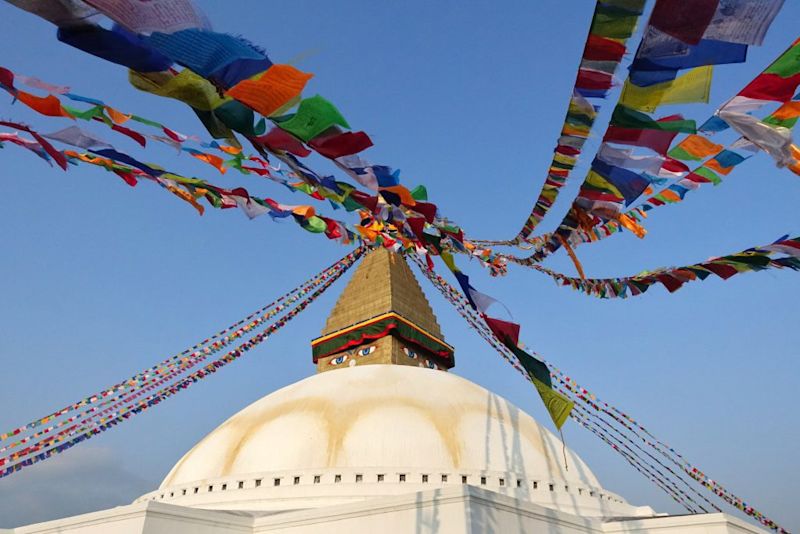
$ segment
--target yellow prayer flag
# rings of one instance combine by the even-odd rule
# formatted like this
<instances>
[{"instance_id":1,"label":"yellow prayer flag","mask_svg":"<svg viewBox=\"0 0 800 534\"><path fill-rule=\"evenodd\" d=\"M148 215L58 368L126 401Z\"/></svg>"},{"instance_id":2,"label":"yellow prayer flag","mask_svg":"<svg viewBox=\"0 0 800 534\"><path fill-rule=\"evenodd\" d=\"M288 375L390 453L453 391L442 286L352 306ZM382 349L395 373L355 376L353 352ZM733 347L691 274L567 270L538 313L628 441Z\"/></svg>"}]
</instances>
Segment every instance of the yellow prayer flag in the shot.
<instances>
[{"instance_id":1,"label":"yellow prayer flag","mask_svg":"<svg viewBox=\"0 0 800 534\"><path fill-rule=\"evenodd\" d=\"M711 65L695 68L671 81L660 83L645 87L639 87L626 80L618 103L634 109L645 112L654 112L659 105L698 102L708 103L713 70Z\"/></svg>"},{"instance_id":2,"label":"yellow prayer flag","mask_svg":"<svg viewBox=\"0 0 800 534\"><path fill-rule=\"evenodd\" d=\"M577 159L573 157L559 153L554 153L553 161L568 165L576 165Z\"/></svg>"},{"instance_id":3,"label":"yellow prayer flag","mask_svg":"<svg viewBox=\"0 0 800 534\"><path fill-rule=\"evenodd\" d=\"M621 200L625 199L623 194L612 184L599 174L592 170L590 170L585 180L586 184L608 192L616 196Z\"/></svg>"},{"instance_id":4,"label":"yellow prayer flag","mask_svg":"<svg viewBox=\"0 0 800 534\"><path fill-rule=\"evenodd\" d=\"M198 110L211 111L230 100L220 97L215 87L208 81L188 69L184 69L175 75L166 72L141 73L129 70L129 82L137 89L160 96L172 98L183 102Z\"/></svg>"},{"instance_id":5,"label":"yellow prayer flag","mask_svg":"<svg viewBox=\"0 0 800 534\"><path fill-rule=\"evenodd\" d=\"M532 381L538 392L551 418L557 429L561 428L572 410L574 403L566 397L549 387L544 383L531 376Z\"/></svg>"}]
</instances>

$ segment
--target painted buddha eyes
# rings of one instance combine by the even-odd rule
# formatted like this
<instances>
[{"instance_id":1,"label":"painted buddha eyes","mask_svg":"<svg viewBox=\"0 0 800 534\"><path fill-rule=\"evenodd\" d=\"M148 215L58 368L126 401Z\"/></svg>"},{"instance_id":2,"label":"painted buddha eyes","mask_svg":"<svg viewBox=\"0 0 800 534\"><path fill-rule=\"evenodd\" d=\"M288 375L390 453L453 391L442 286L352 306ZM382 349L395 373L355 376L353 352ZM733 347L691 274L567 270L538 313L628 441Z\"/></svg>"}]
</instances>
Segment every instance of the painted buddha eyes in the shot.
<instances>
[{"instance_id":1,"label":"painted buddha eyes","mask_svg":"<svg viewBox=\"0 0 800 534\"><path fill-rule=\"evenodd\" d=\"M360 356L367 356L372 353L376 350L376 346L368 346L370 347L365 347L361 349L359 349L357 355Z\"/></svg>"},{"instance_id":2,"label":"painted buddha eyes","mask_svg":"<svg viewBox=\"0 0 800 534\"><path fill-rule=\"evenodd\" d=\"M349 361L348 365L352 366L356 364L356 357L362 357L370 355L376 350L376 346L368 346L357 349L353 349L344 353L329 361L329 365L339 366Z\"/></svg>"},{"instance_id":3,"label":"painted buddha eyes","mask_svg":"<svg viewBox=\"0 0 800 534\"><path fill-rule=\"evenodd\" d=\"M439 367L437 364L430 360L426 360L426 366L430 369L438 369Z\"/></svg>"},{"instance_id":4,"label":"painted buddha eyes","mask_svg":"<svg viewBox=\"0 0 800 534\"><path fill-rule=\"evenodd\" d=\"M418 358L418 354L414 351L413 350L408 348L409 347L403 347L404 352L408 357L412 359L416 359Z\"/></svg>"}]
</instances>

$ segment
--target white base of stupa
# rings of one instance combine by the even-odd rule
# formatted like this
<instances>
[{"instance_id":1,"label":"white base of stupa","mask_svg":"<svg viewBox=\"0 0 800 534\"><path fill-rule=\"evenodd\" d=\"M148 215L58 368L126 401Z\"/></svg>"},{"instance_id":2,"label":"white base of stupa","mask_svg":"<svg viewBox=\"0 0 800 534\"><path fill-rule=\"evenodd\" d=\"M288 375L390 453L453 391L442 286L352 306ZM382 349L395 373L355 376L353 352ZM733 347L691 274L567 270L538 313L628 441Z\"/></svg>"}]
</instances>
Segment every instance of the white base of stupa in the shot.
<instances>
[{"instance_id":1,"label":"white base of stupa","mask_svg":"<svg viewBox=\"0 0 800 534\"><path fill-rule=\"evenodd\" d=\"M402 534L531 533L673 533L690 534L759 533L763 531L727 514L718 513L712 514L600 519L579 517L470 485L466 485L371 499L356 503L276 513L198 509L152 501L141 502L102 511L6 530L0 529L0 534L243 534L267 532L273 533L310 534L346 533L351 534Z\"/></svg>"}]
</instances>

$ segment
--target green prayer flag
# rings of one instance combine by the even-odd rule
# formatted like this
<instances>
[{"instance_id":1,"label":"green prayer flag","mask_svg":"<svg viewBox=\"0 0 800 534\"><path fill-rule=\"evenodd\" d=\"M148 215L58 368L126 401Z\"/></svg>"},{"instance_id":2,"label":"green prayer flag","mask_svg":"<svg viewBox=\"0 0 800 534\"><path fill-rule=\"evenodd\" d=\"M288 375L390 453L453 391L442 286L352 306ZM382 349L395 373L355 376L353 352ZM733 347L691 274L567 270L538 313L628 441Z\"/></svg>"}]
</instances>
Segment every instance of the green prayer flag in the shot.
<instances>
[{"instance_id":1,"label":"green prayer flag","mask_svg":"<svg viewBox=\"0 0 800 534\"><path fill-rule=\"evenodd\" d=\"M302 227L306 230L313 233L324 233L327 229L327 225L325 221L319 217L315 216L311 216L303 222Z\"/></svg>"},{"instance_id":2,"label":"green prayer flag","mask_svg":"<svg viewBox=\"0 0 800 534\"><path fill-rule=\"evenodd\" d=\"M706 167L701 167L693 171L695 175L696 174L709 179L714 185L718 185L723 181L715 172L710 169Z\"/></svg>"},{"instance_id":3,"label":"green prayer flag","mask_svg":"<svg viewBox=\"0 0 800 534\"><path fill-rule=\"evenodd\" d=\"M647 0L605 0L597 5L597 12L609 14L617 12L628 12L628 14L642 14Z\"/></svg>"},{"instance_id":4,"label":"green prayer flag","mask_svg":"<svg viewBox=\"0 0 800 534\"><path fill-rule=\"evenodd\" d=\"M346 196L342 203L345 209L349 212L358 211L356 210L362 209L362 205L358 203L349 196Z\"/></svg>"},{"instance_id":5,"label":"green prayer flag","mask_svg":"<svg viewBox=\"0 0 800 534\"><path fill-rule=\"evenodd\" d=\"M137 115L131 115L130 120L131 120L157 128L163 128L163 125L157 122L141 117Z\"/></svg>"},{"instance_id":6,"label":"green prayer flag","mask_svg":"<svg viewBox=\"0 0 800 534\"><path fill-rule=\"evenodd\" d=\"M277 123L279 127L305 142L309 141L331 127L337 125L349 129L349 124L332 103L319 95L302 100L295 114Z\"/></svg>"},{"instance_id":7,"label":"green prayer flag","mask_svg":"<svg viewBox=\"0 0 800 534\"><path fill-rule=\"evenodd\" d=\"M419 185L410 191L412 198L418 201L428 201L428 195L426 187L423 185Z\"/></svg>"},{"instance_id":8,"label":"green prayer flag","mask_svg":"<svg viewBox=\"0 0 800 534\"><path fill-rule=\"evenodd\" d=\"M783 54L771 65L763 72L766 74L776 74L783 78L787 78L796 74L800 73L800 44L793 46Z\"/></svg>"},{"instance_id":9,"label":"green prayer flag","mask_svg":"<svg viewBox=\"0 0 800 534\"><path fill-rule=\"evenodd\" d=\"M574 406L574 402L545 384L535 378L531 378L556 428L560 430Z\"/></svg>"},{"instance_id":10,"label":"green prayer flag","mask_svg":"<svg viewBox=\"0 0 800 534\"><path fill-rule=\"evenodd\" d=\"M104 113L103 107L98 105L83 111L62 104L62 107L70 114L76 118L83 120L89 121L96 117L100 117L105 118Z\"/></svg>"},{"instance_id":11,"label":"green prayer flag","mask_svg":"<svg viewBox=\"0 0 800 534\"><path fill-rule=\"evenodd\" d=\"M647 129L673 132L692 133L696 133L696 124L695 120L685 119L663 122L659 122L653 119L646 114L632 109L622 105L617 105L614 110L610 122L611 125L631 129Z\"/></svg>"},{"instance_id":12,"label":"green prayer flag","mask_svg":"<svg viewBox=\"0 0 800 534\"><path fill-rule=\"evenodd\" d=\"M639 17L637 15L629 16L622 16L616 13L612 14L599 12L593 17L590 33L608 38L612 38L625 39L629 38L635 29Z\"/></svg>"},{"instance_id":13,"label":"green prayer flag","mask_svg":"<svg viewBox=\"0 0 800 534\"><path fill-rule=\"evenodd\" d=\"M800 117L793 117L785 119L779 119L769 116L765 118L760 122L774 126L779 126L784 127L790 129L794 127Z\"/></svg>"},{"instance_id":14,"label":"green prayer flag","mask_svg":"<svg viewBox=\"0 0 800 534\"><path fill-rule=\"evenodd\" d=\"M678 145L670 150L667 154L669 157L680 160L701 161L703 158L693 155L688 152L682 148Z\"/></svg>"},{"instance_id":15,"label":"green prayer flag","mask_svg":"<svg viewBox=\"0 0 800 534\"><path fill-rule=\"evenodd\" d=\"M264 133L266 129L266 124L264 119L262 118L254 125L255 116L253 111L236 100L231 100L215 108L213 111L214 116L220 120L227 127L246 136L258 136Z\"/></svg>"},{"instance_id":16,"label":"green prayer flag","mask_svg":"<svg viewBox=\"0 0 800 534\"><path fill-rule=\"evenodd\" d=\"M535 358L520 348L516 346L510 338L507 338L504 344L507 348L513 352L522 366L532 379L537 380L549 388L552 385L549 368L543 362Z\"/></svg>"}]
</instances>

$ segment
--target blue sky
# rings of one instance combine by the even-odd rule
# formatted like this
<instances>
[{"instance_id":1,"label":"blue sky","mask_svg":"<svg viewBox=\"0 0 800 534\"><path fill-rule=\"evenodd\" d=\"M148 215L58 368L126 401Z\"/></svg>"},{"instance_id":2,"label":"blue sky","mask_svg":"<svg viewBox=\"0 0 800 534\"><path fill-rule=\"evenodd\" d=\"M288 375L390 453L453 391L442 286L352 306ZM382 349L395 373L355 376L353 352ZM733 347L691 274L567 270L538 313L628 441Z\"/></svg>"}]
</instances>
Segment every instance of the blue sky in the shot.
<instances>
[{"instance_id":1,"label":"blue sky","mask_svg":"<svg viewBox=\"0 0 800 534\"><path fill-rule=\"evenodd\" d=\"M28 153L10 145L0 153L4 205L0 213L0 358L4 379L0 394L0 428L10 428L62 406L181 350L275 298L347 252L345 248L294 226L262 218L251 221L235 210L208 210L204 216L151 184L130 188L113 175L94 168L52 169ZM401 169L405 185L426 184L432 201L476 238L511 238L523 221L542 182L565 111L594 2L536 1L280 2L199 2L220 30L243 35L266 49L274 62L290 62L315 75L307 89L334 102L355 129L367 131L376 145L365 154L369 160ZM794 334L800 317L796 303L800 281L798 273L771 271L689 284L672 296L659 287L636 299L601 301L561 288L539 274L512 266L507 277L493 279L475 263L461 262L477 288L500 299L511 310L526 343L608 401L623 408L709 474L792 530L800 526L797 442L800 437L795 391L800 367ZM155 409L51 461L0 481L0 528L127 503L157 485L175 461L199 439L233 413L271 391L313 373L309 340L317 335L344 282L340 283L257 351ZM798 236L800 179L761 154L740 165L719 187L705 187L680 205L660 208L647 220L648 237L641 241L627 233L576 250L589 276L622 276L665 265L680 265L766 243L786 233ZM189 108L133 90L123 69L57 43L53 26L2 2L4 66L106 101L122 110L154 118L185 133L203 134ZM448 304L423 281L448 341L457 347L457 373L506 397L542 421L548 420L534 391L460 320ZM588 432L568 422L564 436L610 490L662 511L680 512L669 499ZM716 68L711 104L731 97L795 39L800 5L788 1L760 48L751 47L747 63ZM132 142L97 129L119 148L183 173L297 204L306 200L254 176L219 175L211 168L159 145L142 151ZM48 132L67 126L67 122L38 116L4 96L2 114ZM585 156L543 229L552 229L565 211L591 158ZM715 106L695 105L660 109L704 120ZM546 265L572 273L570 261L560 254Z\"/></svg>"}]
</instances>

